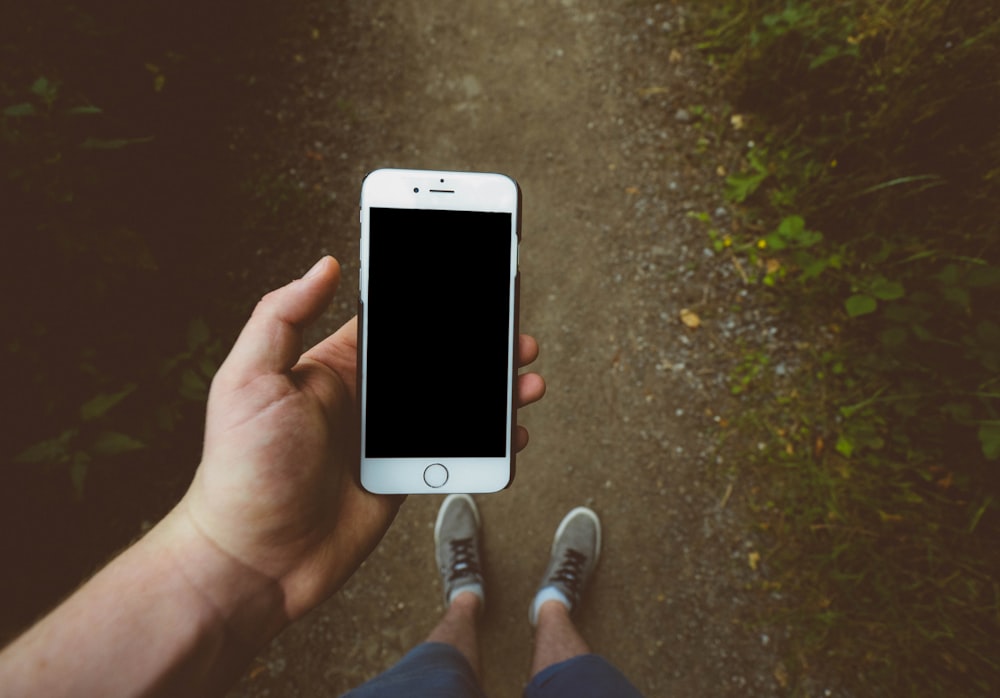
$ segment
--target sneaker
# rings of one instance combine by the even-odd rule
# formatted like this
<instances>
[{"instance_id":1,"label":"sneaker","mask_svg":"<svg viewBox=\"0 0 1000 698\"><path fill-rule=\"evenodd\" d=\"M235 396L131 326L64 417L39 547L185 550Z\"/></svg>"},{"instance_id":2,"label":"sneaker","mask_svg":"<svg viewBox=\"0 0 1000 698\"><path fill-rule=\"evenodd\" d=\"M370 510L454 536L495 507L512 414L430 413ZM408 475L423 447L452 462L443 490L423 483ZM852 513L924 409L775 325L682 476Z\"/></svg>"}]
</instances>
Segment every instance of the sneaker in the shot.
<instances>
[{"instance_id":1,"label":"sneaker","mask_svg":"<svg viewBox=\"0 0 1000 698\"><path fill-rule=\"evenodd\" d=\"M480 519L477 507L471 496L464 494L452 494L445 498L439 510L434 531L435 539L436 559L443 583L445 605L449 606L457 595L467 591L473 593L484 601L484 593L479 551L479 531Z\"/></svg>"},{"instance_id":2,"label":"sneaker","mask_svg":"<svg viewBox=\"0 0 1000 698\"><path fill-rule=\"evenodd\" d=\"M601 543L601 523L595 512L585 507L578 507L569 512L562 521L556 532L552 546L549 565L529 610L529 618L533 626L537 624L538 611L544 603L551 600L562 602L572 614L579 606L586 586L599 558Z\"/></svg>"}]
</instances>

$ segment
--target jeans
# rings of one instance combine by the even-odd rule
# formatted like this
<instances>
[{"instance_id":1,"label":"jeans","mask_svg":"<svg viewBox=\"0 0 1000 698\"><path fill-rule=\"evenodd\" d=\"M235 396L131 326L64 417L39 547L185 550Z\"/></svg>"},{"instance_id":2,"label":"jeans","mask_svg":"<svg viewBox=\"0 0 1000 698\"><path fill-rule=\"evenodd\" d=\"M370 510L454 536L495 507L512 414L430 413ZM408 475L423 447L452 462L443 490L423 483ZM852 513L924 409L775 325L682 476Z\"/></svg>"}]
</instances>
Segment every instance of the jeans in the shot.
<instances>
[{"instance_id":1,"label":"jeans","mask_svg":"<svg viewBox=\"0 0 1000 698\"><path fill-rule=\"evenodd\" d=\"M390 669L346 694L344 698L486 698L469 663L459 651L449 644L425 642L414 648ZM546 668L533 677L524 690L524 698L641 698L641 694L612 663L597 655L588 654L578 656Z\"/></svg>"}]
</instances>

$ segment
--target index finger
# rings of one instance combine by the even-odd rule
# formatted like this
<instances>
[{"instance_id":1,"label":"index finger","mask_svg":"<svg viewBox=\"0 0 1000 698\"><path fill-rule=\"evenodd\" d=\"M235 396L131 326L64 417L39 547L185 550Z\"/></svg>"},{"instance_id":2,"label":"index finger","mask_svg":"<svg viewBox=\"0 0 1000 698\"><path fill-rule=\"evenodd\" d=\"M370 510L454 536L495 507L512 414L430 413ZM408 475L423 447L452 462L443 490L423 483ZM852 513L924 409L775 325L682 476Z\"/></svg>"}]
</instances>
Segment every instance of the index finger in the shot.
<instances>
[{"instance_id":1,"label":"index finger","mask_svg":"<svg viewBox=\"0 0 1000 698\"><path fill-rule=\"evenodd\" d=\"M539 356L539 346L534 337L526 334L520 334L518 340L517 363L517 367L521 368L533 362Z\"/></svg>"}]
</instances>

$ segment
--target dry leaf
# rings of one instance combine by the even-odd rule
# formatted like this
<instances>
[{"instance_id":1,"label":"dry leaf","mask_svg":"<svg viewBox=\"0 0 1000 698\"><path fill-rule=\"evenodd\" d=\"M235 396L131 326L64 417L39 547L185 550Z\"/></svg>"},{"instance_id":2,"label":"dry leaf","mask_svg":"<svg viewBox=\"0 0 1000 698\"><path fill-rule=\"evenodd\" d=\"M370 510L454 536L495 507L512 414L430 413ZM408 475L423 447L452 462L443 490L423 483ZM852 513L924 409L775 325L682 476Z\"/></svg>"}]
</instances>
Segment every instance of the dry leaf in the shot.
<instances>
[{"instance_id":1,"label":"dry leaf","mask_svg":"<svg viewBox=\"0 0 1000 698\"><path fill-rule=\"evenodd\" d=\"M787 688L789 681L789 674L787 669L783 663L780 661L773 671L773 676L781 688Z\"/></svg>"},{"instance_id":2,"label":"dry leaf","mask_svg":"<svg viewBox=\"0 0 1000 698\"><path fill-rule=\"evenodd\" d=\"M733 487L732 483L728 484L728 485L723 497L719 505L719 509L724 509L733 493Z\"/></svg>"},{"instance_id":3,"label":"dry leaf","mask_svg":"<svg viewBox=\"0 0 1000 698\"><path fill-rule=\"evenodd\" d=\"M760 553L756 551L753 551L748 554L748 564L752 570L756 571L760 563L761 557Z\"/></svg>"},{"instance_id":4,"label":"dry leaf","mask_svg":"<svg viewBox=\"0 0 1000 698\"><path fill-rule=\"evenodd\" d=\"M733 114L730 119L731 124L735 130L742 130L745 126L745 121L743 115L739 114Z\"/></svg>"},{"instance_id":5,"label":"dry leaf","mask_svg":"<svg viewBox=\"0 0 1000 698\"><path fill-rule=\"evenodd\" d=\"M700 327L701 321L698 315L689 309L682 309L680 312L680 319L685 326L694 329Z\"/></svg>"},{"instance_id":6,"label":"dry leaf","mask_svg":"<svg viewBox=\"0 0 1000 698\"><path fill-rule=\"evenodd\" d=\"M683 59L683 55L680 51L676 49L672 49L669 54L669 58L668 59L669 63L674 64L680 63Z\"/></svg>"},{"instance_id":7,"label":"dry leaf","mask_svg":"<svg viewBox=\"0 0 1000 698\"><path fill-rule=\"evenodd\" d=\"M636 195L640 193L640 189L634 186L630 186L625 188L625 190L627 194L632 195Z\"/></svg>"},{"instance_id":8,"label":"dry leaf","mask_svg":"<svg viewBox=\"0 0 1000 698\"><path fill-rule=\"evenodd\" d=\"M766 270L768 274L773 274L780 270L781 266L779 260L772 258L766 261Z\"/></svg>"},{"instance_id":9,"label":"dry leaf","mask_svg":"<svg viewBox=\"0 0 1000 698\"><path fill-rule=\"evenodd\" d=\"M660 94L664 94L669 92L669 88L660 86L652 86L654 87L643 88L638 90L638 94L642 97L647 97L656 95Z\"/></svg>"}]
</instances>

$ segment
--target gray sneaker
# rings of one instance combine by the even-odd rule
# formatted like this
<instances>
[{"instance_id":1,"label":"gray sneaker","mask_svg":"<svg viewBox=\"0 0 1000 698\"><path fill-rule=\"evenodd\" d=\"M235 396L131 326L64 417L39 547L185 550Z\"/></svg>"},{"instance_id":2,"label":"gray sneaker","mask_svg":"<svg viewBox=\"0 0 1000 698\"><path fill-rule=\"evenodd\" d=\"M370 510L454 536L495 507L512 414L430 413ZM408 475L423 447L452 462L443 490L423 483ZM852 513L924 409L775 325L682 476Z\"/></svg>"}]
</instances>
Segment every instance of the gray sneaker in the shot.
<instances>
[{"instance_id":1,"label":"gray sneaker","mask_svg":"<svg viewBox=\"0 0 1000 698\"><path fill-rule=\"evenodd\" d=\"M464 494L451 494L443 501L439 510L434 531L435 539L436 559L443 583L445 605L448 606L459 593L469 591L485 601L479 550L479 533L480 517L475 503L471 496Z\"/></svg>"},{"instance_id":2,"label":"gray sneaker","mask_svg":"<svg viewBox=\"0 0 1000 698\"><path fill-rule=\"evenodd\" d=\"M597 514L589 508L578 507L569 512L560 523L554 538L548 567L529 610L529 618L533 627L537 622L538 611L544 603L550 600L556 600L564 604L571 613L579 607L586 586L599 559L601 544L601 525Z\"/></svg>"}]
</instances>

